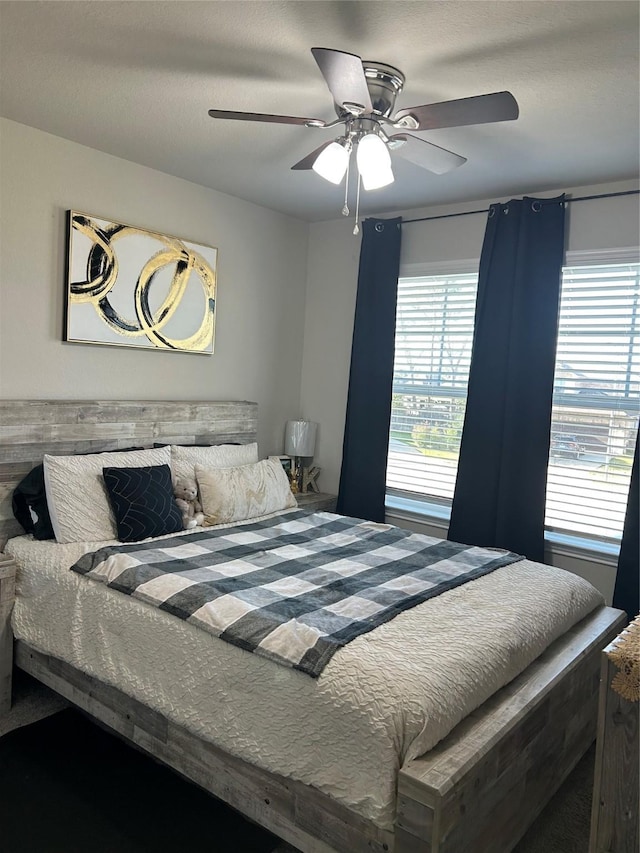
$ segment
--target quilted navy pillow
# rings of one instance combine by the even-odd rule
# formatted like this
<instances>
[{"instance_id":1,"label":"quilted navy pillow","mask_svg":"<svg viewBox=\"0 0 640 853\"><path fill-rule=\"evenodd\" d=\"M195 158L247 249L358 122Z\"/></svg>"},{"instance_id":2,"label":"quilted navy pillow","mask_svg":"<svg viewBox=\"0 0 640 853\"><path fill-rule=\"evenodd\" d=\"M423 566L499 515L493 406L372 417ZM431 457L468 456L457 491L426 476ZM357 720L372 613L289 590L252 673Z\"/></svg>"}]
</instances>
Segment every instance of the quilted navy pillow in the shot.
<instances>
[{"instance_id":1,"label":"quilted navy pillow","mask_svg":"<svg viewBox=\"0 0 640 853\"><path fill-rule=\"evenodd\" d=\"M108 467L103 468L103 475L109 498L115 517L119 540L126 543L177 532L183 530L182 515L174 499L171 471L169 465L124 468Z\"/></svg>"}]
</instances>

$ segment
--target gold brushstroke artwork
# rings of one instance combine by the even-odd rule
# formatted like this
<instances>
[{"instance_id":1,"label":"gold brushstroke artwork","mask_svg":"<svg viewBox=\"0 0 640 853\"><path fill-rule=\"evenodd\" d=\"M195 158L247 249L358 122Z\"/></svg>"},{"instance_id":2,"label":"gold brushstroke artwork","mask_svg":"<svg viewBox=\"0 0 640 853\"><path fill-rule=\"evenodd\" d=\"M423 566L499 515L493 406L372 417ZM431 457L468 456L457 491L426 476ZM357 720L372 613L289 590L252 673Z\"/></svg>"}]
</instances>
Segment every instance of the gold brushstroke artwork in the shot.
<instances>
[{"instance_id":1,"label":"gold brushstroke artwork","mask_svg":"<svg viewBox=\"0 0 640 853\"><path fill-rule=\"evenodd\" d=\"M65 340L70 341L200 353L213 353L215 319L217 250L212 247L69 210L69 239L67 273L67 311Z\"/></svg>"}]
</instances>

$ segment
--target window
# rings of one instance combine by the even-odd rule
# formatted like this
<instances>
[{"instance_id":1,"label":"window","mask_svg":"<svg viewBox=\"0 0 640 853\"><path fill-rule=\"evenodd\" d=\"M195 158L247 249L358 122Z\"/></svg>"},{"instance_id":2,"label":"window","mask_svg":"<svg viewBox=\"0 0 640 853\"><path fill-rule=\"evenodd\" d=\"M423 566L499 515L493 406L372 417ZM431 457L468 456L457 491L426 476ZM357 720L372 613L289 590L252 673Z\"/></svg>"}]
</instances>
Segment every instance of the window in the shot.
<instances>
[{"instance_id":1,"label":"window","mask_svg":"<svg viewBox=\"0 0 640 853\"><path fill-rule=\"evenodd\" d=\"M623 528L640 407L640 263L564 267L563 271L547 488L546 527L555 531L568 532L607 541L619 539Z\"/></svg>"},{"instance_id":2,"label":"window","mask_svg":"<svg viewBox=\"0 0 640 853\"><path fill-rule=\"evenodd\" d=\"M455 483L469 372L478 274L473 273L404 278L399 279L396 324L396 338L391 426L387 473L387 488L451 502Z\"/></svg>"},{"instance_id":3,"label":"window","mask_svg":"<svg viewBox=\"0 0 640 853\"><path fill-rule=\"evenodd\" d=\"M563 271L547 491L546 528L551 531L611 542L621 539L640 404L640 263L569 265ZM399 280L392 413L387 472L388 493L450 506L454 490L470 363L477 282L476 272L406 277Z\"/></svg>"}]
</instances>

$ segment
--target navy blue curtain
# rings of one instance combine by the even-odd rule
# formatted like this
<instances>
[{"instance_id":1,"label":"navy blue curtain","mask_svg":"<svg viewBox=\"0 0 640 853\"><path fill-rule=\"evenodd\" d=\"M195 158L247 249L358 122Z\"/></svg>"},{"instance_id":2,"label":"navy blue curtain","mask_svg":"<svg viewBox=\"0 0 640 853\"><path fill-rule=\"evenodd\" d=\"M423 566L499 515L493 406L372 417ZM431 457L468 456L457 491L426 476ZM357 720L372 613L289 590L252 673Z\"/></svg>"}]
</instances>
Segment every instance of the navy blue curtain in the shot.
<instances>
[{"instance_id":1,"label":"navy blue curtain","mask_svg":"<svg viewBox=\"0 0 640 853\"><path fill-rule=\"evenodd\" d=\"M482 249L467 403L448 539L466 544L505 548L541 562L544 557L544 529L546 477L549 452L552 397L564 239L565 208L562 195L555 200L527 198L491 205Z\"/></svg>"},{"instance_id":2,"label":"navy blue curtain","mask_svg":"<svg viewBox=\"0 0 640 853\"><path fill-rule=\"evenodd\" d=\"M391 407L395 338L395 322L401 239L401 218L383 220L370 218L364 221L360 258L342 462L337 512L345 515L376 521L384 521L385 484Z\"/></svg>"},{"instance_id":3,"label":"navy blue curtain","mask_svg":"<svg viewBox=\"0 0 640 853\"><path fill-rule=\"evenodd\" d=\"M640 434L636 441L635 453L631 477L630 487L618 565L613 601L613 606L626 611L631 620L640 613L640 499L639 454Z\"/></svg>"}]
</instances>

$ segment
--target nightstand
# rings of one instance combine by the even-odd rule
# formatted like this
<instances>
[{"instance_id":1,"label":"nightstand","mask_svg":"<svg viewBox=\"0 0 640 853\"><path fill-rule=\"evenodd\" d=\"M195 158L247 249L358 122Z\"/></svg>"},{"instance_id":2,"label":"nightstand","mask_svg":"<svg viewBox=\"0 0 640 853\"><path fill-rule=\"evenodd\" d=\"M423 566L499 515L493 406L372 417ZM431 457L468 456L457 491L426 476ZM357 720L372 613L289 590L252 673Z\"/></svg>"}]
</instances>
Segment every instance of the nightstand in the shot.
<instances>
[{"instance_id":1,"label":"nightstand","mask_svg":"<svg viewBox=\"0 0 640 853\"><path fill-rule=\"evenodd\" d=\"M13 661L13 635L10 621L15 595L15 579L16 567L12 557L0 553L0 717L9 711L11 704L12 671Z\"/></svg>"},{"instance_id":2,"label":"nightstand","mask_svg":"<svg viewBox=\"0 0 640 853\"><path fill-rule=\"evenodd\" d=\"M298 504L301 509L312 511L321 511L336 512L336 507L337 495L319 492L308 492L306 493L299 493L295 495Z\"/></svg>"}]
</instances>

